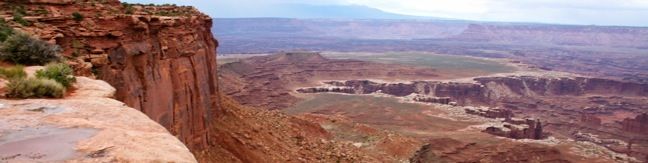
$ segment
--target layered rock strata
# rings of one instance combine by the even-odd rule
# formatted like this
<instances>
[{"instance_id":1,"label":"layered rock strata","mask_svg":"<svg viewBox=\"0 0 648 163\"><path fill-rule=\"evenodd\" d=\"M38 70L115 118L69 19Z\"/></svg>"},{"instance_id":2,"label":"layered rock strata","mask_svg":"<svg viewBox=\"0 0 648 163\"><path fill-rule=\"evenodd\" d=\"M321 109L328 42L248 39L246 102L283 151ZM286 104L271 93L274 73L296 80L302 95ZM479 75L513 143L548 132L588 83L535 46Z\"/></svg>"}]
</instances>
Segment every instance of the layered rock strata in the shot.
<instances>
[{"instance_id":1,"label":"layered rock strata","mask_svg":"<svg viewBox=\"0 0 648 163\"><path fill-rule=\"evenodd\" d=\"M306 88L297 89L297 92L306 93L334 92L339 93L364 94L381 93L401 97L413 94L431 96L429 97L450 98L451 102L455 102L461 105L489 105L496 101L508 98L515 98L541 96L579 96L588 94L607 95L639 96L644 97L648 96L648 84L642 84L603 79L575 77L576 78L546 78L526 76L520 77L487 77L474 79L475 83L461 83L430 81L416 81L409 83L380 83L367 80L359 80L337 81L326 82L324 83L331 86L326 87Z\"/></svg>"}]
</instances>

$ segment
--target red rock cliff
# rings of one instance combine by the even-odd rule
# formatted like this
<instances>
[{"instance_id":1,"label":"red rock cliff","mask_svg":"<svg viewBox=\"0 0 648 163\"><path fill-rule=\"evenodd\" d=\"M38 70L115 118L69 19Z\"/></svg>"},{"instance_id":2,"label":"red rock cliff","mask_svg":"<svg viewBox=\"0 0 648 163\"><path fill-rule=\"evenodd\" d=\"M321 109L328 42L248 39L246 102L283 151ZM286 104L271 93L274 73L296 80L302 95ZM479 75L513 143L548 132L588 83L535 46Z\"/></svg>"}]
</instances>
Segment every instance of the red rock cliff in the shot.
<instances>
[{"instance_id":1,"label":"red rock cliff","mask_svg":"<svg viewBox=\"0 0 648 163\"><path fill-rule=\"evenodd\" d=\"M20 25L14 22L9 24L22 31L33 34L61 46L64 54L75 68L77 75L96 76L100 79L105 80L117 89L116 98L130 106L143 112L161 124L182 141L191 149L201 149L207 146L207 119L214 115L210 112L217 108L219 99L217 86L216 51L217 44L211 32L212 21L210 17L201 13L192 7L122 5L119 1L109 0L101 2L93 1L39 0L41 1L0 2L3 17L10 18L16 12L25 12L24 18L32 25ZM73 19L73 13L84 15L82 20Z\"/></svg>"},{"instance_id":2,"label":"red rock cliff","mask_svg":"<svg viewBox=\"0 0 648 163\"><path fill-rule=\"evenodd\" d=\"M130 106L140 110L167 128L172 134L176 135L191 148L206 144L206 120L209 116L209 110L217 108L218 94L216 82L216 58L215 50L217 45L210 32L211 24L209 17L203 15L186 18L179 18L168 19L147 16L141 17L134 16L121 19L127 25L117 31L123 31L125 37L120 37L116 47L107 50L109 61L107 65L100 65L100 78L110 83L118 90L116 97Z\"/></svg>"}]
</instances>

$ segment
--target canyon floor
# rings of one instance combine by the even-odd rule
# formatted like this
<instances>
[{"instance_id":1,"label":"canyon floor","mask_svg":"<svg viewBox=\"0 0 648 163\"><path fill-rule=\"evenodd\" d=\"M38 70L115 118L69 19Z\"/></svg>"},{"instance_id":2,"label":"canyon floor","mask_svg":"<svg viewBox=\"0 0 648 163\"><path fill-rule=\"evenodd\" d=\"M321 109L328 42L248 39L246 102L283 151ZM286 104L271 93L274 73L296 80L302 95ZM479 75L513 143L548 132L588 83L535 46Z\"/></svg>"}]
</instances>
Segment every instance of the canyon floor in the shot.
<instances>
[{"instance_id":1,"label":"canyon floor","mask_svg":"<svg viewBox=\"0 0 648 163\"><path fill-rule=\"evenodd\" d=\"M224 93L245 105L279 111L316 123L333 135L334 140L348 143L365 150L387 154L395 162L408 160L414 162L444 161L449 162L559 162L640 162L647 156L648 142L643 129L646 124L641 120L646 113L648 85L607 79L594 78L568 73L547 70L508 59L492 59L456 56L418 52L382 53L348 53L327 52L323 53L285 53L273 55L238 55L222 57L220 65L220 80Z\"/></svg>"}]
</instances>

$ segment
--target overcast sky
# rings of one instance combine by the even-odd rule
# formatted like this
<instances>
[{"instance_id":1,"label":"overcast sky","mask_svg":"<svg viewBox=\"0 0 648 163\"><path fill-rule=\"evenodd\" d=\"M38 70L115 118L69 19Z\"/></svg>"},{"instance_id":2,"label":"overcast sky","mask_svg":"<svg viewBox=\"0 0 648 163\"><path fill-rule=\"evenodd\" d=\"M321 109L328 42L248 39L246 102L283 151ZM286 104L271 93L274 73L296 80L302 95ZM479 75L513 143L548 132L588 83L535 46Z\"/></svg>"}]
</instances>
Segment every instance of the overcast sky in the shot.
<instances>
[{"instance_id":1,"label":"overcast sky","mask_svg":"<svg viewBox=\"0 0 648 163\"><path fill-rule=\"evenodd\" d=\"M410 15L474 20L495 21L530 22L567 24L606 25L648 26L648 0L168 0L161 2L157 0L123 0L128 2L139 3L172 3L195 6L214 17L267 17L272 14L274 8L281 5L290 4L325 5L360 5L378 9L387 12Z\"/></svg>"}]
</instances>

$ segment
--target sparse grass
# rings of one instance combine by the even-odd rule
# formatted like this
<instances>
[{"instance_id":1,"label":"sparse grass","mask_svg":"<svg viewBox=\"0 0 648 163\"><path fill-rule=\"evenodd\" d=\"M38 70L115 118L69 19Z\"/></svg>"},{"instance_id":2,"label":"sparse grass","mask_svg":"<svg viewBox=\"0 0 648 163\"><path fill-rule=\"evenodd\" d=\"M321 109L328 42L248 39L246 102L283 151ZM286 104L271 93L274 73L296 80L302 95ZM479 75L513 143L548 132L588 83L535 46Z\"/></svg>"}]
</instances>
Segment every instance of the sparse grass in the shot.
<instances>
[{"instance_id":1,"label":"sparse grass","mask_svg":"<svg viewBox=\"0 0 648 163\"><path fill-rule=\"evenodd\" d=\"M23 33L15 33L7 38L4 43L0 47L0 59L5 61L9 61L17 64L28 65L41 65L52 62L60 60L60 56L58 54L60 48L56 45L53 45L39 39L35 38Z\"/></svg>"},{"instance_id":2,"label":"sparse grass","mask_svg":"<svg viewBox=\"0 0 648 163\"><path fill-rule=\"evenodd\" d=\"M16 66L15 66L4 68L0 68L0 78L8 79L12 79L23 78L27 76L26 72L24 70L24 66L18 65Z\"/></svg>"},{"instance_id":3,"label":"sparse grass","mask_svg":"<svg viewBox=\"0 0 648 163\"><path fill-rule=\"evenodd\" d=\"M8 26L4 19L0 19L0 44L6 40L9 36L13 35L14 32L12 28Z\"/></svg>"},{"instance_id":4,"label":"sparse grass","mask_svg":"<svg viewBox=\"0 0 648 163\"><path fill-rule=\"evenodd\" d=\"M49 79L27 78L19 78L13 79L7 84L7 97L12 98L62 98L65 94L65 87L59 83L53 80Z\"/></svg>"},{"instance_id":5,"label":"sparse grass","mask_svg":"<svg viewBox=\"0 0 648 163\"><path fill-rule=\"evenodd\" d=\"M75 81L76 83L76 79L73 75L73 69L68 65L64 63L53 63L46 65L44 69L43 70L39 70L35 73L37 78L47 79L51 79L63 85L64 87L69 88Z\"/></svg>"}]
</instances>

